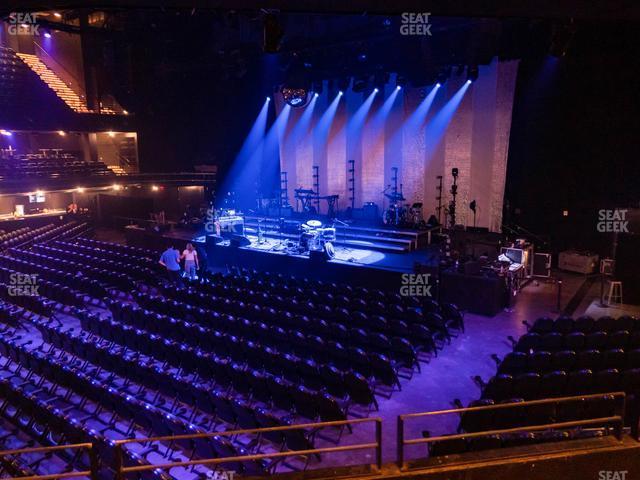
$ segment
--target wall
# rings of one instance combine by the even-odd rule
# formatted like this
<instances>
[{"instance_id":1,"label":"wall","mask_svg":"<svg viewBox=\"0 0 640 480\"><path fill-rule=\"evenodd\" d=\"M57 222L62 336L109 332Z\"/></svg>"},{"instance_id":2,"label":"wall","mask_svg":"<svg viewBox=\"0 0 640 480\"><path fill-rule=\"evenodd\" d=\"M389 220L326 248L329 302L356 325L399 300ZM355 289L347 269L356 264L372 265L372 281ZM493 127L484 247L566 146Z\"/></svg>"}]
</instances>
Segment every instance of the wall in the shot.
<instances>
[{"instance_id":1,"label":"wall","mask_svg":"<svg viewBox=\"0 0 640 480\"><path fill-rule=\"evenodd\" d=\"M457 224L473 225L473 216L467 205L475 199L478 205L476 224L496 232L500 230L513 97L518 66L518 61L499 62L495 58L490 65L480 67L479 78L466 89L466 76L452 76L436 93L430 108L425 107L426 98L433 87L402 89L391 102L386 101L394 94L395 83L390 82L375 98L366 112L361 107L367 95L347 90L333 117L326 140L327 148L317 148L317 131L331 102L327 87L314 105L308 131L297 134L292 126L304 116L304 109L292 109L280 147L280 168L289 174L289 200L294 203L293 192L294 188L311 188L312 165L320 166L320 195L340 194L339 209L349 207L347 187L347 160L352 159L356 161L356 208L367 202L376 202L382 209L390 205L383 192L391 183L392 167L398 167L398 183L402 185L406 203L423 202L425 218L436 211L436 175L444 176L443 206L450 201L451 170L454 166L460 170L457 203ZM283 108L282 98L277 96L277 111Z\"/></svg>"}]
</instances>

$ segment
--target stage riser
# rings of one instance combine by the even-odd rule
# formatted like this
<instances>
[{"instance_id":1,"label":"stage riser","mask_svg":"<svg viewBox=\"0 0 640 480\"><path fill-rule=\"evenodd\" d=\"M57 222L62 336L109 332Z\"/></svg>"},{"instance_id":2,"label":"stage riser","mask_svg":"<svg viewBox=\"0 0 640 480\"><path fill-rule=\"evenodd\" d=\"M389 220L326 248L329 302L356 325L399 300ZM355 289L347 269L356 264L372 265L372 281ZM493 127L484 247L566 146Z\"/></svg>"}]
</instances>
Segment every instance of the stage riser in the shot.
<instances>
[{"instance_id":1,"label":"stage riser","mask_svg":"<svg viewBox=\"0 0 640 480\"><path fill-rule=\"evenodd\" d=\"M399 253L411 251L426 246L428 233L424 231L406 230L401 230L360 226L349 226L335 225L337 238L335 244L340 245L371 248L375 250ZM280 238L280 219L274 218L245 217L245 226L249 234L257 235L258 227L258 220L260 219L265 237L274 238ZM296 241L300 236L290 231L303 222L286 219L287 233L283 234L284 238Z\"/></svg>"},{"instance_id":2,"label":"stage riser","mask_svg":"<svg viewBox=\"0 0 640 480\"><path fill-rule=\"evenodd\" d=\"M384 252L402 253L411 251L411 245L406 243L401 245L385 243L385 239L378 239L374 242L357 236L350 236L346 240L342 234L336 234L336 240L331 242L336 246L366 248L377 251ZM281 234L276 231L263 232L264 238L279 239L281 238L297 242L299 241L299 235L293 234ZM257 236L257 227L249 226L245 225L245 233Z\"/></svg>"}]
</instances>

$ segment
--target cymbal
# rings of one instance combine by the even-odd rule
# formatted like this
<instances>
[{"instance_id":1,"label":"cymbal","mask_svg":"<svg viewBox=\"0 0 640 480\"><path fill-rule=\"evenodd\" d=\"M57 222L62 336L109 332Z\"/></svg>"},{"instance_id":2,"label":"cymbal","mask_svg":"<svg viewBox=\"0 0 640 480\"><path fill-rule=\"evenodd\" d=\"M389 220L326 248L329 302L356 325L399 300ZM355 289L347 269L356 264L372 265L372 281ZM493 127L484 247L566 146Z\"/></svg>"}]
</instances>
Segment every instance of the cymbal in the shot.
<instances>
[{"instance_id":1,"label":"cymbal","mask_svg":"<svg viewBox=\"0 0 640 480\"><path fill-rule=\"evenodd\" d=\"M321 222L317 220L310 220L306 222L306 225L312 228L317 228L322 226L322 222Z\"/></svg>"}]
</instances>

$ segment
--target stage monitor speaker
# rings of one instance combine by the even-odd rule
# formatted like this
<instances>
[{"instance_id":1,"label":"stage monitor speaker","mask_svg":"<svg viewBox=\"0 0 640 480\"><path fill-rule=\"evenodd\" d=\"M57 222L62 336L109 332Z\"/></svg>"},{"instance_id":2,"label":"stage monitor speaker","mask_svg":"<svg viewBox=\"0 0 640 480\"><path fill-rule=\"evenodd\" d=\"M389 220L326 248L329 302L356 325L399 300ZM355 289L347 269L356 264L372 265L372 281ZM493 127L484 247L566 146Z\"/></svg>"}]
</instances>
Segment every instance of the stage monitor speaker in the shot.
<instances>
[{"instance_id":1,"label":"stage monitor speaker","mask_svg":"<svg viewBox=\"0 0 640 480\"><path fill-rule=\"evenodd\" d=\"M232 247L236 247L247 246L251 244L251 242L246 236L240 235L235 235L235 234L230 237L230 246Z\"/></svg>"},{"instance_id":2,"label":"stage monitor speaker","mask_svg":"<svg viewBox=\"0 0 640 480\"><path fill-rule=\"evenodd\" d=\"M532 275L535 277L547 277L547 278L551 276L551 254L545 253L535 253L533 260L533 270Z\"/></svg>"}]
</instances>

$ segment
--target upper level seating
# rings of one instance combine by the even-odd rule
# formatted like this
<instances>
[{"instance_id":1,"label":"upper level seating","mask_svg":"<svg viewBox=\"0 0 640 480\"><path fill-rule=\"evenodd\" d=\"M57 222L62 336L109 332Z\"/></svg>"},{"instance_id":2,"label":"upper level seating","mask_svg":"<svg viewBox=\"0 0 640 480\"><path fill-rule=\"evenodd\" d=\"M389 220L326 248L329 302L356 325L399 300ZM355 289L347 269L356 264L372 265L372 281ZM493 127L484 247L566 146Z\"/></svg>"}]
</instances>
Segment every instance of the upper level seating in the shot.
<instances>
[{"instance_id":1,"label":"upper level seating","mask_svg":"<svg viewBox=\"0 0 640 480\"><path fill-rule=\"evenodd\" d=\"M101 162L87 162L79 159L77 154L70 152L65 152L57 150L42 150L37 154L13 154L0 159L0 179L54 179L63 177L110 176L115 174Z\"/></svg>"},{"instance_id":2,"label":"upper level seating","mask_svg":"<svg viewBox=\"0 0 640 480\"><path fill-rule=\"evenodd\" d=\"M0 45L0 118L5 120L19 116L28 116L31 120L34 114L42 118L46 118L52 115L67 113L68 109L64 103L16 54L12 49Z\"/></svg>"}]
</instances>

